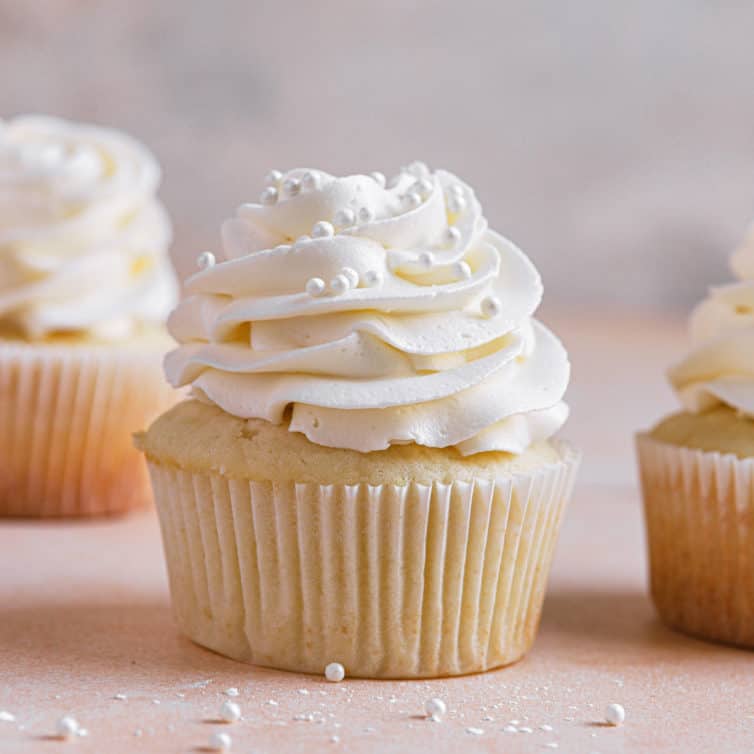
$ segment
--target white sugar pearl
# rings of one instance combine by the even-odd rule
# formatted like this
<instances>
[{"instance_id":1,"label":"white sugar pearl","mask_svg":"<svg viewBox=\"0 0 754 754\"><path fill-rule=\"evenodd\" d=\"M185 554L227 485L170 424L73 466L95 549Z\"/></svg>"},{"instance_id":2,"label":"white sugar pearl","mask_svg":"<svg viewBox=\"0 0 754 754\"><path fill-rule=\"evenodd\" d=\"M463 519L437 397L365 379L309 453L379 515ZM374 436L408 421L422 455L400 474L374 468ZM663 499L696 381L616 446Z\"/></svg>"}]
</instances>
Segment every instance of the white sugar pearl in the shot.
<instances>
[{"instance_id":1,"label":"white sugar pearl","mask_svg":"<svg viewBox=\"0 0 754 754\"><path fill-rule=\"evenodd\" d=\"M625 720L625 710L622 705L613 703L607 706L605 713L605 718L607 723L613 726L621 725Z\"/></svg>"},{"instance_id":2,"label":"white sugar pearl","mask_svg":"<svg viewBox=\"0 0 754 754\"><path fill-rule=\"evenodd\" d=\"M471 269L467 262L463 261L459 261L453 264L453 271L456 277L456 278L464 280L471 278L472 273Z\"/></svg>"},{"instance_id":3,"label":"white sugar pearl","mask_svg":"<svg viewBox=\"0 0 754 754\"><path fill-rule=\"evenodd\" d=\"M418 193L424 195L429 194L433 188L433 184L431 180L427 178L421 178L413 185L412 189Z\"/></svg>"},{"instance_id":4,"label":"white sugar pearl","mask_svg":"<svg viewBox=\"0 0 754 754\"><path fill-rule=\"evenodd\" d=\"M341 682L345 677L345 670L343 664L336 662L328 664L325 669L325 678L331 682Z\"/></svg>"},{"instance_id":5,"label":"white sugar pearl","mask_svg":"<svg viewBox=\"0 0 754 754\"><path fill-rule=\"evenodd\" d=\"M279 183L283 176L282 172L273 168L267 175L265 179L265 184L269 186L275 186Z\"/></svg>"},{"instance_id":6,"label":"white sugar pearl","mask_svg":"<svg viewBox=\"0 0 754 754\"><path fill-rule=\"evenodd\" d=\"M363 276L363 284L367 287L374 287L378 285L382 282L382 275L379 271L375 270L370 270L365 272Z\"/></svg>"},{"instance_id":7,"label":"white sugar pearl","mask_svg":"<svg viewBox=\"0 0 754 754\"><path fill-rule=\"evenodd\" d=\"M420 205L422 200L420 194L414 191L413 191L404 196L404 203L408 209L415 209Z\"/></svg>"},{"instance_id":8,"label":"white sugar pearl","mask_svg":"<svg viewBox=\"0 0 754 754\"><path fill-rule=\"evenodd\" d=\"M429 698L425 704L425 711L428 717L432 718L434 720L439 721L447 712L447 708L445 702L439 698Z\"/></svg>"},{"instance_id":9,"label":"white sugar pearl","mask_svg":"<svg viewBox=\"0 0 754 754\"><path fill-rule=\"evenodd\" d=\"M481 303L481 311L486 317L491 318L500 314L502 308L500 300L497 297L489 296L483 299Z\"/></svg>"},{"instance_id":10,"label":"white sugar pearl","mask_svg":"<svg viewBox=\"0 0 754 754\"><path fill-rule=\"evenodd\" d=\"M288 178L283 183L283 191L286 195L291 196L295 196L300 192L301 188L301 183L299 179L293 178Z\"/></svg>"},{"instance_id":11,"label":"white sugar pearl","mask_svg":"<svg viewBox=\"0 0 754 754\"><path fill-rule=\"evenodd\" d=\"M235 697L239 696L239 692L238 688L234 687L229 687L231 688L226 689L224 693L228 696L231 697Z\"/></svg>"},{"instance_id":12,"label":"white sugar pearl","mask_svg":"<svg viewBox=\"0 0 754 754\"><path fill-rule=\"evenodd\" d=\"M318 188L319 184L319 175L314 172L308 171L302 176L301 181L301 186L306 190L314 190Z\"/></svg>"},{"instance_id":13,"label":"white sugar pearl","mask_svg":"<svg viewBox=\"0 0 754 754\"><path fill-rule=\"evenodd\" d=\"M211 252L206 251L200 254L197 258L196 262L199 269L206 269L212 267L216 264L216 260L215 255Z\"/></svg>"},{"instance_id":14,"label":"white sugar pearl","mask_svg":"<svg viewBox=\"0 0 754 754\"><path fill-rule=\"evenodd\" d=\"M367 207L362 207L359 211L358 215L359 219L362 223L369 223L374 219L375 215L371 209Z\"/></svg>"},{"instance_id":15,"label":"white sugar pearl","mask_svg":"<svg viewBox=\"0 0 754 754\"><path fill-rule=\"evenodd\" d=\"M260 202L265 205L271 205L276 203L278 199L278 189L272 186L269 186L263 190L260 196Z\"/></svg>"},{"instance_id":16,"label":"white sugar pearl","mask_svg":"<svg viewBox=\"0 0 754 754\"><path fill-rule=\"evenodd\" d=\"M321 296L325 292L326 285L323 279L317 277L313 277L306 282L305 289L306 293L310 296L315 297Z\"/></svg>"},{"instance_id":17,"label":"white sugar pearl","mask_svg":"<svg viewBox=\"0 0 754 754\"><path fill-rule=\"evenodd\" d=\"M457 183L451 185L448 189L449 194L454 195L463 195L464 191L462 186Z\"/></svg>"},{"instance_id":18,"label":"white sugar pearl","mask_svg":"<svg viewBox=\"0 0 754 754\"><path fill-rule=\"evenodd\" d=\"M458 228L451 226L446 229L444 236L446 243L451 245L455 245L461 238L461 234Z\"/></svg>"},{"instance_id":19,"label":"white sugar pearl","mask_svg":"<svg viewBox=\"0 0 754 754\"><path fill-rule=\"evenodd\" d=\"M344 273L338 273L332 280L330 284L330 291L335 295L342 295L351 287L349 278Z\"/></svg>"},{"instance_id":20,"label":"white sugar pearl","mask_svg":"<svg viewBox=\"0 0 754 754\"><path fill-rule=\"evenodd\" d=\"M330 222L324 221L319 221L312 226L311 235L314 238L323 238L332 237L335 233L334 227Z\"/></svg>"},{"instance_id":21,"label":"white sugar pearl","mask_svg":"<svg viewBox=\"0 0 754 754\"><path fill-rule=\"evenodd\" d=\"M456 214L464 210L466 206L466 200L462 195L451 194L447 199L447 204L448 208L452 213Z\"/></svg>"},{"instance_id":22,"label":"white sugar pearl","mask_svg":"<svg viewBox=\"0 0 754 754\"><path fill-rule=\"evenodd\" d=\"M434 264L435 260L434 256L431 252L425 251L420 254L417 259L417 263L424 269L430 269Z\"/></svg>"},{"instance_id":23,"label":"white sugar pearl","mask_svg":"<svg viewBox=\"0 0 754 754\"><path fill-rule=\"evenodd\" d=\"M57 721L56 728L56 732L58 737L66 739L78 733L79 725L77 720L71 716L64 716Z\"/></svg>"},{"instance_id":24,"label":"white sugar pearl","mask_svg":"<svg viewBox=\"0 0 754 754\"><path fill-rule=\"evenodd\" d=\"M230 750L232 746L232 739L228 734L216 732L210 736L208 744L210 750L225 752Z\"/></svg>"},{"instance_id":25,"label":"white sugar pearl","mask_svg":"<svg viewBox=\"0 0 754 754\"><path fill-rule=\"evenodd\" d=\"M384 188L386 184L386 178L384 174L380 172L376 171L369 174L372 179L382 188Z\"/></svg>"},{"instance_id":26,"label":"white sugar pearl","mask_svg":"<svg viewBox=\"0 0 754 754\"><path fill-rule=\"evenodd\" d=\"M350 288L356 288L359 283L359 277L358 272L354 269L350 267L346 267L342 269L340 274L344 275L348 279Z\"/></svg>"},{"instance_id":27,"label":"white sugar pearl","mask_svg":"<svg viewBox=\"0 0 754 754\"><path fill-rule=\"evenodd\" d=\"M345 208L338 211L335 215L334 219L337 226L344 227L349 227L353 225L356 217L353 209L349 208Z\"/></svg>"},{"instance_id":28,"label":"white sugar pearl","mask_svg":"<svg viewBox=\"0 0 754 754\"><path fill-rule=\"evenodd\" d=\"M241 710L239 705L227 699L222 705L220 711L220 719L226 722L231 723L238 721L241 717Z\"/></svg>"}]
</instances>

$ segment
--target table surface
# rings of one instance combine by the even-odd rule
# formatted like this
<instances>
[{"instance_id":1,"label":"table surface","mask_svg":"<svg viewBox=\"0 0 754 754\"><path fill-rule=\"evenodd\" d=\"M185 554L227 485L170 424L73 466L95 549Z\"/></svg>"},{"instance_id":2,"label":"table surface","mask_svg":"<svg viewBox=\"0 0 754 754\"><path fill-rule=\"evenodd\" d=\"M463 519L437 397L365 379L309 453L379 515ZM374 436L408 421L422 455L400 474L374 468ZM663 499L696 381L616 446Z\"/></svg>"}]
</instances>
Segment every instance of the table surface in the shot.
<instances>
[{"instance_id":1,"label":"table surface","mask_svg":"<svg viewBox=\"0 0 754 754\"><path fill-rule=\"evenodd\" d=\"M578 754L707 752L737 754L754 750L754 653L697 641L666 629L658 622L646 593L645 546L632 450L632 434L672 407L672 398L662 379L662 368L684 348L680 323L572 315L546 318L565 337L574 365L569 436L585 449L585 464L560 540L538 640L528 658L514 666L482 675L426 682L348 681L335 685L321 678L272 671L235 663L192 644L178 634L172 622L157 521L153 511L115 520L64 523L7 521L0 524L0 709L15 716L15 721L0 720L0 752L189 752L203 751L211 733L222 729L233 737L233 752L421 752L504 752L515 754L556 751ZM58 718L72 713L89 735L67 743L51 739ZM216 721L229 687L236 687L244 719L229 726ZM442 697L449 710L442 724L423 718L424 702L431 697ZM605 705L615 702L626 707L626 724L614 729L603 724ZM514 721L520 732L504 731Z\"/></svg>"}]
</instances>

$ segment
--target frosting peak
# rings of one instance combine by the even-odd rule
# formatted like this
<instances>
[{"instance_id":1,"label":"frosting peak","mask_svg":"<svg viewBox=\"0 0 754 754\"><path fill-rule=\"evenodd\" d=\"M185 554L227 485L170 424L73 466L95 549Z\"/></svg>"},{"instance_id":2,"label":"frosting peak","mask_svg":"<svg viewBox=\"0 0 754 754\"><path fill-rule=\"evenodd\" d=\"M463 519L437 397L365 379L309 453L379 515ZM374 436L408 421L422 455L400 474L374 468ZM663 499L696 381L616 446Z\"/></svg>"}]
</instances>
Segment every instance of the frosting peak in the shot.
<instances>
[{"instance_id":1,"label":"frosting peak","mask_svg":"<svg viewBox=\"0 0 754 754\"><path fill-rule=\"evenodd\" d=\"M191 383L194 395L240 417L284 422L316 443L368 452L407 442L434 447L455 446L464 455L496 449L516 453L556 432L567 417L562 398L570 375L567 357L557 338L531 318L543 295L539 275L529 260L511 243L489 229L473 190L450 173L413 163L388 182L380 173L336 177L312 168L270 173L258 203L244 205L223 225L221 262L206 251L199 259L200 270L185 283L188 295L169 319L169 329L181 345L166 358L167 377L175 387Z\"/></svg>"},{"instance_id":2,"label":"frosting peak","mask_svg":"<svg viewBox=\"0 0 754 754\"><path fill-rule=\"evenodd\" d=\"M175 303L177 290L167 253L171 232L168 217L154 195L160 180L160 169L151 154L140 144L121 133L104 128L70 123L56 118L27 116L0 123L0 324L32 339L56 332L88 332L107 339L127 335L137 324L162 322Z\"/></svg>"},{"instance_id":3,"label":"frosting peak","mask_svg":"<svg viewBox=\"0 0 754 754\"><path fill-rule=\"evenodd\" d=\"M738 279L735 283L712 288L707 298L696 307L691 317L691 331L692 349L684 360L669 371L669 379L687 411L702 412L722 403L754 418L754 225L752 225L745 240L731 257L731 266Z\"/></svg>"}]
</instances>

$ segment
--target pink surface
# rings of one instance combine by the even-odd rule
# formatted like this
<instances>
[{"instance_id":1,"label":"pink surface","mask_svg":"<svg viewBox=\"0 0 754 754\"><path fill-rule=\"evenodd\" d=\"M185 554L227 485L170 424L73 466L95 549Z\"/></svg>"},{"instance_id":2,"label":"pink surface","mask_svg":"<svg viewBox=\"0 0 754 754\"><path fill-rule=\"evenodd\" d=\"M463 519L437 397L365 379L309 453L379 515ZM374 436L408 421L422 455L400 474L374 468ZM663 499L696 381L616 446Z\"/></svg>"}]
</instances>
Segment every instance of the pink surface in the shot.
<instances>
[{"instance_id":1,"label":"pink surface","mask_svg":"<svg viewBox=\"0 0 754 754\"><path fill-rule=\"evenodd\" d=\"M466 751L519 753L557 751L579 754L709 752L728 754L754 751L754 653L700 642L666 630L657 620L646 595L643 534L630 450L630 427L643 424L642 412L663 400L659 367L677 345L678 328L655 328L651 336L640 335L647 329L615 321L595 325L585 320L568 326L577 380L571 435L584 445L589 458L562 533L539 637L531 655L518 665L485 675L430 682L326 682L321 678L275 672L238 664L194 645L177 634L171 618L157 522L153 512L111 521L62 523L3 522L0 527L0 707L16 716L16 722L0 722L0 753L77 751L103 754L201 751L213 731L222 730L233 736L233 752L443 752ZM90 735L67 743L48 739L59 716L73 714ZM229 726L215 722L227 687L237 687L244 720ZM445 722L435 724L423 718L424 701L435 695L449 706ZM628 718L620 729L603 726L604 708L613 701L625 706ZM641 338L649 341L640 364L630 365ZM514 719L534 732L507 733L502 729ZM618 483L605 484L603 471L612 464ZM659 392L644 395L650 384Z\"/></svg>"}]
</instances>

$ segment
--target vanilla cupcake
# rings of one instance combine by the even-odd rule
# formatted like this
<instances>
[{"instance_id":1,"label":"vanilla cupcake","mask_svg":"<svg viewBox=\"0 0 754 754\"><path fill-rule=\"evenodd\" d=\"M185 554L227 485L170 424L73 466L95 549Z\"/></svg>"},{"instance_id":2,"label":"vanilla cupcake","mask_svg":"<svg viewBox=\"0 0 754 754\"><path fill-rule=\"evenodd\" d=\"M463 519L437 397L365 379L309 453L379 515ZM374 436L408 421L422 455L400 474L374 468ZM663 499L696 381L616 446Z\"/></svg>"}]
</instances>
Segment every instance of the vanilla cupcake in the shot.
<instances>
[{"instance_id":1,"label":"vanilla cupcake","mask_svg":"<svg viewBox=\"0 0 754 754\"><path fill-rule=\"evenodd\" d=\"M380 173L337 178L313 169L270 174L259 204L246 204L223 227L224 259L205 254L168 326L181 345L166 358L167 377L175 387L190 385L194 397L162 415L137 441L148 457L162 529L175 614L182 630L196 642L236 659L288 670L321 673L329 661L341 662L349 676L407 678L471 674L521 659L534 639L561 517L571 490L579 454L566 443L551 439L568 415L563 399L569 375L568 357L558 340L532 317L543 293L538 272L514 245L489 229L472 189L452 175L414 162L387 184Z\"/></svg>"},{"instance_id":2,"label":"vanilla cupcake","mask_svg":"<svg viewBox=\"0 0 754 754\"><path fill-rule=\"evenodd\" d=\"M0 458L0 516L68 516L117 512L145 504L152 498L144 460L131 446L131 433L174 403L176 393L161 380L161 358L171 343L163 324L176 299L176 286L167 253L171 235L169 220L155 196L160 173L154 158L143 146L117 131L44 117L21 117L0 123Z\"/></svg>"},{"instance_id":3,"label":"vanilla cupcake","mask_svg":"<svg viewBox=\"0 0 754 754\"><path fill-rule=\"evenodd\" d=\"M669 378L685 410L661 421L655 428L637 438L649 547L652 597L662 618L668 625L697 636L754 648L754 225L747 241L731 260L738 282L712 289L708 298L699 305L691 317L692 352L670 371Z\"/></svg>"}]
</instances>

